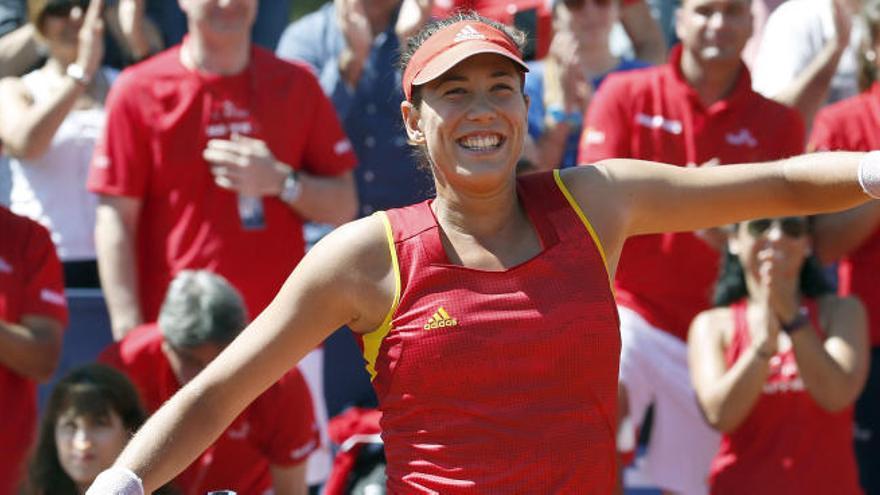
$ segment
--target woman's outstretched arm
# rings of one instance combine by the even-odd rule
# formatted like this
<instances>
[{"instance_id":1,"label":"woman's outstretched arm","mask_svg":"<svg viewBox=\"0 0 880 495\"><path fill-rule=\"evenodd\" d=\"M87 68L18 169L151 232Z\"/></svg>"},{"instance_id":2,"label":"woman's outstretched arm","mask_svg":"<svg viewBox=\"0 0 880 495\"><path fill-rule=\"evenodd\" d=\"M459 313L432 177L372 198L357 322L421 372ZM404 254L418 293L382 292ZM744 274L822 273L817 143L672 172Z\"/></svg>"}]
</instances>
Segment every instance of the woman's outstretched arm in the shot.
<instances>
[{"instance_id":1,"label":"woman's outstretched arm","mask_svg":"<svg viewBox=\"0 0 880 495\"><path fill-rule=\"evenodd\" d=\"M394 294L394 277L389 249L381 219L370 217L342 227L329 235L310 251L289 277L273 301L209 366L158 410L135 436L113 466L130 470L142 479L147 494L172 479L218 437L246 406L334 330L347 323L356 331L365 332L378 327L391 305ZM97 493L98 480L89 493ZM108 493L137 493L112 490ZM103 486L100 493L106 495L107 486Z\"/></svg>"}]
</instances>

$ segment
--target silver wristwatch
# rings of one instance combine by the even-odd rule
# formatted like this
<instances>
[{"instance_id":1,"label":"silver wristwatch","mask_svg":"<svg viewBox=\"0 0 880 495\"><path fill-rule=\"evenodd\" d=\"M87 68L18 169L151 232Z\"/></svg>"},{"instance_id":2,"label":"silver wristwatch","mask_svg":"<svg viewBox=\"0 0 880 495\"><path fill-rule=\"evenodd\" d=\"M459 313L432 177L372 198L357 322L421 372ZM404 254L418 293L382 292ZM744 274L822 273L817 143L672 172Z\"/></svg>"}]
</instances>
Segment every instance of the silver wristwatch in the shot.
<instances>
[{"instance_id":1,"label":"silver wristwatch","mask_svg":"<svg viewBox=\"0 0 880 495\"><path fill-rule=\"evenodd\" d=\"M91 77L87 76L82 66L76 63L72 63L67 66L66 71L66 75L71 78L76 82L81 85L85 86L89 85L91 81Z\"/></svg>"},{"instance_id":2,"label":"silver wristwatch","mask_svg":"<svg viewBox=\"0 0 880 495\"><path fill-rule=\"evenodd\" d=\"M290 204L297 200L302 195L302 185L298 177L297 171L291 170L285 179L281 193L279 194L279 198L286 203Z\"/></svg>"}]
</instances>

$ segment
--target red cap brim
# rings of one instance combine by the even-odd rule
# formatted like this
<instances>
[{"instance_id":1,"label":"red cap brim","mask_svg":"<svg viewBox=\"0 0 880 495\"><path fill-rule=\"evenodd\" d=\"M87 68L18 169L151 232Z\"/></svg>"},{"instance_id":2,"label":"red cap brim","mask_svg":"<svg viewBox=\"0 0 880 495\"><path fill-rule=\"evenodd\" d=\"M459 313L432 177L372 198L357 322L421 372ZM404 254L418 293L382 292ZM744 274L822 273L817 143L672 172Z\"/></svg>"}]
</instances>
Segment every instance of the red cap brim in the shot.
<instances>
[{"instance_id":1,"label":"red cap brim","mask_svg":"<svg viewBox=\"0 0 880 495\"><path fill-rule=\"evenodd\" d=\"M439 77L459 63L472 56L488 53L504 56L514 62L519 68L525 72L529 70L526 63L514 54L495 43L483 40L471 40L454 45L431 60L413 79L411 83L412 86L423 85Z\"/></svg>"}]
</instances>

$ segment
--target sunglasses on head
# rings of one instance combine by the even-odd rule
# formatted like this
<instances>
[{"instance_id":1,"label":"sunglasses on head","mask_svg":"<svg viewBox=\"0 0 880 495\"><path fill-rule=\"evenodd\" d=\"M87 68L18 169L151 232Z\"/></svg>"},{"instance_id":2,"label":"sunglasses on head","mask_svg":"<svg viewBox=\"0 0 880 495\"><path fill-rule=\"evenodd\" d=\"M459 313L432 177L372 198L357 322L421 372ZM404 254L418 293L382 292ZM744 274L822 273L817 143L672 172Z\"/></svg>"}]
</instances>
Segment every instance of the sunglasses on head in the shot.
<instances>
[{"instance_id":1,"label":"sunglasses on head","mask_svg":"<svg viewBox=\"0 0 880 495\"><path fill-rule=\"evenodd\" d=\"M805 219L797 217L786 217L779 219L762 219L752 220L746 223L746 228L750 235L757 238L767 233L773 225L778 223L779 227L783 234L790 238L796 239L805 236L808 231L808 225Z\"/></svg>"},{"instance_id":2,"label":"sunglasses on head","mask_svg":"<svg viewBox=\"0 0 880 495\"><path fill-rule=\"evenodd\" d=\"M68 17L75 6L84 9L88 6L90 0L54 0L49 2L43 10L43 16L62 17Z\"/></svg>"},{"instance_id":3,"label":"sunglasses on head","mask_svg":"<svg viewBox=\"0 0 880 495\"><path fill-rule=\"evenodd\" d=\"M578 10L582 8L587 1L593 2L596 6L604 8L609 7L613 0L567 0L563 0L563 4L570 10Z\"/></svg>"}]
</instances>

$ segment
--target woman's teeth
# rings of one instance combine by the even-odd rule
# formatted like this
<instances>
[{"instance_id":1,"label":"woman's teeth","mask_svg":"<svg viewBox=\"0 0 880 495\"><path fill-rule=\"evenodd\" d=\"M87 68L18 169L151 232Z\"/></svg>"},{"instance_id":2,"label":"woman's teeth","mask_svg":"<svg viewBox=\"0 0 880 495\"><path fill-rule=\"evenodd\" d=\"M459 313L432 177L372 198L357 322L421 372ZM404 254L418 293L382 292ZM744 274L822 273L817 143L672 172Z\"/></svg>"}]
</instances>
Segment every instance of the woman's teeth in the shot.
<instances>
[{"instance_id":1,"label":"woman's teeth","mask_svg":"<svg viewBox=\"0 0 880 495\"><path fill-rule=\"evenodd\" d=\"M481 151L498 148L502 141L500 136L496 135L490 136L479 136L462 138L459 142L465 148L476 151Z\"/></svg>"}]
</instances>

